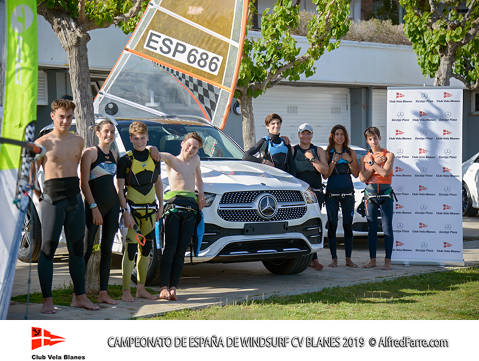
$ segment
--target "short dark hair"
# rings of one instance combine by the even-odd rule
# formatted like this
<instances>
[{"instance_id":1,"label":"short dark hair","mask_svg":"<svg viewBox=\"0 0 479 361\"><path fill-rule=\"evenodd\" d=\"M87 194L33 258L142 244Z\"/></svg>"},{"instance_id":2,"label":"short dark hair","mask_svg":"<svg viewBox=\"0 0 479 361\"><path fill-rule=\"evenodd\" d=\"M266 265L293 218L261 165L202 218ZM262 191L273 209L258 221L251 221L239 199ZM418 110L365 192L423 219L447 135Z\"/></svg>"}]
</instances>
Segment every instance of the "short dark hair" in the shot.
<instances>
[{"instance_id":1,"label":"short dark hair","mask_svg":"<svg viewBox=\"0 0 479 361\"><path fill-rule=\"evenodd\" d=\"M366 128L364 132L364 136L366 139L370 136L374 136L375 135L379 137L380 137L380 132L378 128L373 126L371 127Z\"/></svg>"},{"instance_id":2,"label":"short dark hair","mask_svg":"<svg viewBox=\"0 0 479 361\"><path fill-rule=\"evenodd\" d=\"M75 108L75 104L72 101L65 99L55 99L51 104L51 111L54 112L58 109L73 110L73 112Z\"/></svg>"},{"instance_id":3,"label":"short dark hair","mask_svg":"<svg viewBox=\"0 0 479 361\"><path fill-rule=\"evenodd\" d=\"M203 141L201 136L196 132L190 132L185 135L183 141L186 141L191 138L197 140L199 143L200 149L203 145Z\"/></svg>"},{"instance_id":4,"label":"short dark hair","mask_svg":"<svg viewBox=\"0 0 479 361\"><path fill-rule=\"evenodd\" d=\"M267 115L265 119L265 125L268 126L272 120L277 119L282 125L282 120L281 116L275 113L271 113Z\"/></svg>"}]
</instances>

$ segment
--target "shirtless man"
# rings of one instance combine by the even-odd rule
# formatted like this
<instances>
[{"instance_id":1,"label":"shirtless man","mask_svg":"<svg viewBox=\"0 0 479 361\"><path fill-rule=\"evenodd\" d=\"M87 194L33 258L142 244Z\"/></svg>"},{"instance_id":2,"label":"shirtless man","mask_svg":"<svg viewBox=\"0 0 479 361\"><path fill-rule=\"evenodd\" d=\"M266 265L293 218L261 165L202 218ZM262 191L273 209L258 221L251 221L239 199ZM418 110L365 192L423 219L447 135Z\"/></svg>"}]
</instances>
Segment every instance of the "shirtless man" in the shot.
<instances>
[{"instance_id":1,"label":"shirtless man","mask_svg":"<svg viewBox=\"0 0 479 361\"><path fill-rule=\"evenodd\" d=\"M71 305L91 310L99 310L98 305L92 303L85 294L85 266L83 254L83 243L85 228L85 216L83 203L80 193L79 179L77 171L84 144L83 138L69 131L72 121L75 104L68 100L60 99L54 101L51 105L51 116L54 126L54 130L35 141L46 149L45 156L40 159L38 164L43 166L45 179L41 205L42 240L41 251L38 263L38 271L43 298L42 313L52 314L56 312L53 303L52 295L53 261L54 255L58 245L62 227L64 228L69 255L69 269L73 284L74 292Z\"/></svg>"},{"instance_id":2,"label":"shirtless man","mask_svg":"<svg viewBox=\"0 0 479 361\"><path fill-rule=\"evenodd\" d=\"M162 160L166 163L170 189L164 196L165 204L165 247L160 264L160 299L177 300L176 291L183 268L185 252L196 228L197 216L205 203L200 166L200 159L197 153L203 142L199 134L193 132L187 134L182 141L180 153L177 157L165 152L160 153ZM195 185L198 192L198 197L195 193Z\"/></svg>"}]
</instances>

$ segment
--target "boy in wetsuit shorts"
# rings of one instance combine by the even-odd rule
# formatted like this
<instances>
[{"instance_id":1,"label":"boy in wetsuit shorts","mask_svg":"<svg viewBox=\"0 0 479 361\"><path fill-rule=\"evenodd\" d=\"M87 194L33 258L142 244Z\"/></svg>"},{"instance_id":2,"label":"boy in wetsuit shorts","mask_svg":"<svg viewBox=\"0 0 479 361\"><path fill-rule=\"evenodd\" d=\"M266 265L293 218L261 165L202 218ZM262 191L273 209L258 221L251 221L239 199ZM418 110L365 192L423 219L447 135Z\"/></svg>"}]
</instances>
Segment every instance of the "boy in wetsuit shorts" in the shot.
<instances>
[{"instance_id":1,"label":"boy in wetsuit shorts","mask_svg":"<svg viewBox=\"0 0 479 361\"><path fill-rule=\"evenodd\" d=\"M165 195L165 246L160 265L160 299L177 300L176 291L183 268L185 253L196 229L199 213L205 203L200 165L200 159L197 153L203 142L201 136L194 131L185 136L181 144L181 152L177 157L167 153L160 153L162 161L166 162L170 189ZM195 184L199 194L195 195Z\"/></svg>"}]
</instances>

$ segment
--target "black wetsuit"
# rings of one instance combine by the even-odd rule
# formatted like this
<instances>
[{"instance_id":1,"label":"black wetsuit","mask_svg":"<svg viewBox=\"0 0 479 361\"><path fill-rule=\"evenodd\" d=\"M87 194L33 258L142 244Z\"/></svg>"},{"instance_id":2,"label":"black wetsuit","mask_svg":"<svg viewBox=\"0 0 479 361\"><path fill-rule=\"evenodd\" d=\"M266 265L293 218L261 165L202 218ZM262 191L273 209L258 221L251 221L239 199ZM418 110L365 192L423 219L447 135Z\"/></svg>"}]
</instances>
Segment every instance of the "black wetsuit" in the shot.
<instances>
[{"instance_id":1,"label":"black wetsuit","mask_svg":"<svg viewBox=\"0 0 479 361\"><path fill-rule=\"evenodd\" d=\"M273 162L275 167L294 175L295 175L295 168L290 145L286 145L280 136L269 133L267 137L262 138L251 148L246 151L243 160L245 160L260 163L265 159ZM254 156L258 153L258 156Z\"/></svg>"},{"instance_id":2,"label":"black wetsuit","mask_svg":"<svg viewBox=\"0 0 479 361\"><path fill-rule=\"evenodd\" d=\"M118 195L114 183L114 177L116 173L116 161L111 151L107 154L103 153L99 147L96 147L98 155L96 161L91 164L89 185L95 202L103 218L101 241L100 276L100 290L107 290L110 271L110 266L114 236L118 229L119 208L120 210ZM85 203L85 208L87 232L86 242L85 265L87 264L92 252L96 234L100 226L93 224L92 211L87 203Z\"/></svg>"},{"instance_id":3,"label":"black wetsuit","mask_svg":"<svg viewBox=\"0 0 479 361\"><path fill-rule=\"evenodd\" d=\"M80 193L79 181L79 177L66 177L46 180L44 184L44 188L43 199L41 203L42 244L38 267L39 278L43 296L45 298L52 297L53 261L54 255L58 245L61 232L63 227L65 234L69 255L69 269L73 284L75 294L80 295L85 293L85 265L83 255L83 242L85 230L85 215L83 203Z\"/></svg>"}]
</instances>

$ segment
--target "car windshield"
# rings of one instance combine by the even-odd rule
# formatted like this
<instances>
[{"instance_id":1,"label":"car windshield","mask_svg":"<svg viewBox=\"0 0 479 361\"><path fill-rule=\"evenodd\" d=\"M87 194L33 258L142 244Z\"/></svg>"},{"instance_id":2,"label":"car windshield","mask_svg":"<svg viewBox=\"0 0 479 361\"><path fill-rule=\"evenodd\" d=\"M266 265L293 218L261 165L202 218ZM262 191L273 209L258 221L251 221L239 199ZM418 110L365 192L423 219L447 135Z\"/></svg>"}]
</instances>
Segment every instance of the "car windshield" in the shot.
<instances>
[{"instance_id":1,"label":"car windshield","mask_svg":"<svg viewBox=\"0 0 479 361\"><path fill-rule=\"evenodd\" d=\"M203 125L196 123L168 123L146 122L148 129L149 140L148 144L156 146L160 152L167 152L176 155L180 154L181 146L181 142L186 134L192 132L196 132L203 138L203 147L199 150L198 154L201 160L241 160L243 156L243 150L218 129L208 125ZM130 121L118 121L118 128L124 145L127 150L133 148L129 138L129 133L128 128Z\"/></svg>"}]
</instances>

